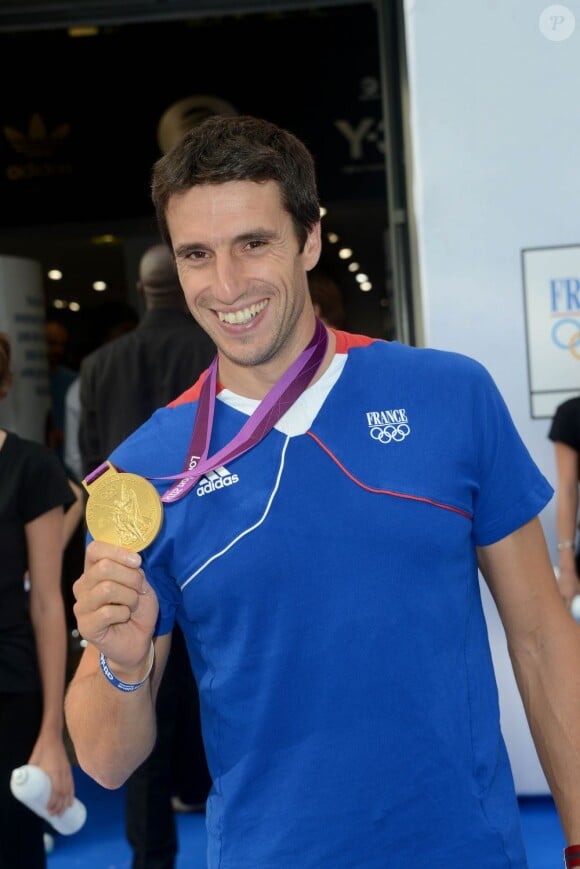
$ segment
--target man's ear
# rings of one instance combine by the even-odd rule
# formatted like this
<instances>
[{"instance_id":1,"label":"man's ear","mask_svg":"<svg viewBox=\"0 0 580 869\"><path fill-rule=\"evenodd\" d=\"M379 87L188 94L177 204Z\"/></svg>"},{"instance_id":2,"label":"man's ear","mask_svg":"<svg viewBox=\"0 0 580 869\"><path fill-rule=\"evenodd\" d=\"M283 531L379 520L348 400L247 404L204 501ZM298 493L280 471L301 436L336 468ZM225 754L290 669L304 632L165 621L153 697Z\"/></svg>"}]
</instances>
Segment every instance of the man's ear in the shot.
<instances>
[{"instance_id":1,"label":"man's ear","mask_svg":"<svg viewBox=\"0 0 580 869\"><path fill-rule=\"evenodd\" d=\"M321 254L321 224L319 220L312 228L307 236L303 251L304 263L305 269L309 271L316 266Z\"/></svg>"}]
</instances>

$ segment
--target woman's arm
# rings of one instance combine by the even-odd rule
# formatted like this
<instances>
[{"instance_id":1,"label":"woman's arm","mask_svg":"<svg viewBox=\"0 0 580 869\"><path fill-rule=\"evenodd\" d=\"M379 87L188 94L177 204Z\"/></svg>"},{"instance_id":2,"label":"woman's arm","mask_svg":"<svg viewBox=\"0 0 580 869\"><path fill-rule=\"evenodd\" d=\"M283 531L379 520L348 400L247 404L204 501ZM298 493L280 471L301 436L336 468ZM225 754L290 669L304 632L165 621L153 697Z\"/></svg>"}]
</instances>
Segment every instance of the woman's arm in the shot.
<instances>
[{"instance_id":1,"label":"woman's arm","mask_svg":"<svg viewBox=\"0 0 580 869\"><path fill-rule=\"evenodd\" d=\"M67 637L64 606L61 590L61 576L64 528L64 513L62 507L55 507L27 524L25 528L28 550L30 591L30 615L35 637L42 688L43 712L40 730L29 762L38 765L48 773L53 785L51 797L48 807L50 813L60 813L72 802L74 795L74 785L70 763L67 756L63 738L64 716L64 694L66 673Z\"/></svg>"},{"instance_id":2,"label":"woman's arm","mask_svg":"<svg viewBox=\"0 0 580 869\"><path fill-rule=\"evenodd\" d=\"M576 450L560 441L554 443L557 472L556 501L556 519L559 548L558 554L559 580L560 593L569 606L575 594L580 594L580 581L577 573L575 556L576 552L575 544L577 531L579 498L579 455Z\"/></svg>"},{"instance_id":3,"label":"woman's arm","mask_svg":"<svg viewBox=\"0 0 580 869\"><path fill-rule=\"evenodd\" d=\"M69 478L68 483L75 496L75 502L69 507L64 516L63 539L63 550L66 548L71 539L83 516L85 502L83 489L75 482Z\"/></svg>"}]
</instances>

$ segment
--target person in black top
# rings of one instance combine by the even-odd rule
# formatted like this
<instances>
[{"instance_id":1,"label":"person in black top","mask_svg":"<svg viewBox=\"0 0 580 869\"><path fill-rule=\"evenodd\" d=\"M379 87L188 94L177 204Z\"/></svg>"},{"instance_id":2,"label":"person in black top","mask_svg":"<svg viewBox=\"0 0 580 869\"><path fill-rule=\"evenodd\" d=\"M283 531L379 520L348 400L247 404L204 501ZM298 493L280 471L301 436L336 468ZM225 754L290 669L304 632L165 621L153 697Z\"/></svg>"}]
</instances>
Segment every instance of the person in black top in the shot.
<instances>
[{"instance_id":1,"label":"person in black top","mask_svg":"<svg viewBox=\"0 0 580 869\"><path fill-rule=\"evenodd\" d=\"M80 413L79 442L84 476L98 467L121 441L147 420L156 409L169 403L192 384L215 356L215 345L187 311L172 252L165 244L157 244L147 249L140 260L138 288L143 295L146 311L138 326L121 337L106 343L83 359L80 370ZM211 783L202 742L197 687L192 674L183 637L176 634L156 705L158 736L154 751L128 780L126 794L126 834L133 851L132 869L173 869L178 848L172 798L178 797L177 805L204 808Z\"/></svg>"},{"instance_id":2,"label":"person in black top","mask_svg":"<svg viewBox=\"0 0 580 869\"><path fill-rule=\"evenodd\" d=\"M577 544L577 537L579 501L580 461L580 396L562 402L557 408L547 436L554 444L557 473L556 498L556 519L558 539L558 559L559 587L563 598L569 607L575 595L580 594L580 548Z\"/></svg>"},{"instance_id":3,"label":"person in black top","mask_svg":"<svg viewBox=\"0 0 580 869\"><path fill-rule=\"evenodd\" d=\"M74 780L63 737L67 642L64 608L60 585L63 548L66 532L65 509L76 501L64 469L55 451L45 445L21 438L15 433L0 428L0 866L9 869L43 869L46 865L42 819L15 799L9 788L12 769L29 763L39 766L51 777L52 791L48 809L53 814L61 814L74 800ZM6 396L10 385L10 344L7 334L0 332L0 400Z\"/></svg>"},{"instance_id":4,"label":"person in black top","mask_svg":"<svg viewBox=\"0 0 580 869\"><path fill-rule=\"evenodd\" d=\"M140 262L138 288L144 299L145 313L136 327L118 338L106 342L82 359L80 370L80 402L79 445L85 475L98 467L119 443L137 428L158 408L165 405L190 386L214 357L216 347L187 311L171 253L164 244L155 244L144 253Z\"/></svg>"}]
</instances>

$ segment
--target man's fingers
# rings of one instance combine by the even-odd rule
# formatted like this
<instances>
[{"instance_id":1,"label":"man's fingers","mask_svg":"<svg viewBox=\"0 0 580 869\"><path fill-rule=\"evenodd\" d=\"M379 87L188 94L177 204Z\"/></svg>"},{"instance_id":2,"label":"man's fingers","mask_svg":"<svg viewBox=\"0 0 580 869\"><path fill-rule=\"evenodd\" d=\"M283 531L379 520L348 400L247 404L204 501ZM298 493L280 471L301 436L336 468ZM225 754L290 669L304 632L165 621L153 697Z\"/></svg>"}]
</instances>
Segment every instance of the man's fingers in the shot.
<instances>
[{"instance_id":1,"label":"man's fingers","mask_svg":"<svg viewBox=\"0 0 580 869\"><path fill-rule=\"evenodd\" d=\"M106 557L97 562L86 565L84 573L73 583L73 592L77 600L83 596L91 594L92 590L103 584L118 584L141 594L148 588L142 568L130 567L118 561Z\"/></svg>"},{"instance_id":2,"label":"man's fingers","mask_svg":"<svg viewBox=\"0 0 580 869\"><path fill-rule=\"evenodd\" d=\"M135 631L142 632L149 638L153 630L158 611L157 598L146 579L139 554L120 546L94 540L87 546L84 573L73 584L72 589L75 599L73 610L81 637L115 660L132 666L135 653L140 651L133 643Z\"/></svg>"},{"instance_id":3,"label":"man's fingers","mask_svg":"<svg viewBox=\"0 0 580 869\"><path fill-rule=\"evenodd\" d=\"M123 585L142 593L145 581L145 577L141 568L135 567L131 567L105 557L92 566L85 574L90 576L94 584L111 581Z\"/></svg>"},{"instance_id":4,"label":"man's fingers","mask_svg":"<svg viewBox=\"0 0 580 869\"><path fill-rule=\"evenodd\" d=\"M87 568L103 559L106 559L133 568L141 566L141 557L138 553L123 547L101 541L93 540L87 545L85 556L85 567Z\"/></svg>"},{"instance_id":5,"label":"man's fingers","mask_svg":"<svg viewBox=\"0 0 580 869\"><path fill-rule=\"evenodd\" d=\"M133 586L109 579L105 579L95 585L87 592L78 596L77 601L80 611L98 611L107 606L125 606L133 613L138 606L140 597L139 590Z\"/></svg>"}]
</instances>

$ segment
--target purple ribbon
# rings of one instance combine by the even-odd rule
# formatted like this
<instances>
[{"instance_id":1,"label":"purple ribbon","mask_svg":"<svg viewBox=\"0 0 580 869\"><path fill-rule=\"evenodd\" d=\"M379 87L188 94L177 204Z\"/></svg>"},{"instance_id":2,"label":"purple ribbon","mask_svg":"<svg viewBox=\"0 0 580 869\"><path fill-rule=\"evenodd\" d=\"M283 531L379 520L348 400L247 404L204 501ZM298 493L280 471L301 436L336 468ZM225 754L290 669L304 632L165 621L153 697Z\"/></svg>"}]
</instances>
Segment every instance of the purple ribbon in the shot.
<instances>
[{"instance_id":1,"label":"purple ribbon","mask_svg":"<svg viewBox=\"0 0 580 869\"><path fill-rule=\"evenodd\" d=\"M193 488L202 476L245 453L263 438L309 385L324 358L328 342L328 333L321 321L317 319L313 338L305 349L263 399L233 439L224 447L212 456L208 456L213 423L217 384L218 356L212 361L201 389L197 412L184 470L181 474L168 476L147 478L159 480L179 480L178 484L168 489L161 497L162 502L169 503L177 501ZM87 485L95 481L110 465L106 461L84 478Z\"/></svg>"},{"instance_id":2,"label":"purple ribbon","mask_svg":"<svg viewBox=\"0 0 580 869\"><path fill-rule=\"evenodd\" d=\"M197 483L202 476L245 453L265 436L310 383L325 356L328 340L328 333L321 321L317 319L315 332L311 342L266 395L235 437L224 447L212 456L208 456L217 386L218 357L214 359L202 386L197 413L186 462L186 470L179 475L155 479L180 479L179 483L166 491L161 499L166 504L180 499Z\"/></svg>"}]
</instances>

